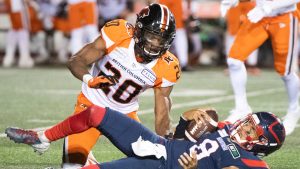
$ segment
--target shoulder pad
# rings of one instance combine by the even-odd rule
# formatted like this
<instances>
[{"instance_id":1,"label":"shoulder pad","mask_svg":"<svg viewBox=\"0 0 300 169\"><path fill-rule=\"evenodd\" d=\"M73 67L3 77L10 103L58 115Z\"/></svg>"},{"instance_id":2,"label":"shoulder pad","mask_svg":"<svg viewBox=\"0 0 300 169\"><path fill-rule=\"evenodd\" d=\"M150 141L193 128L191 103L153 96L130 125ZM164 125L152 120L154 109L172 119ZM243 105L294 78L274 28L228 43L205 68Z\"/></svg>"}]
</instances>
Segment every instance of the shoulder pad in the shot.
<instances>
[{"instance_id":1,"label":"shoulder pad","mask_svg":"<svg viewBox=\"0 0 300 169\"><path fill-rule=\"evenodd\" d=\"M116 44L120 43L124 40L132 38L133 36L134 27L129 23L125 20L121 19L116 19L118 20L113 20L109 22L108 22L102 27L101 31L101 35L106 44L106 47L107 49Z\"/></svg>"}]
</instances>

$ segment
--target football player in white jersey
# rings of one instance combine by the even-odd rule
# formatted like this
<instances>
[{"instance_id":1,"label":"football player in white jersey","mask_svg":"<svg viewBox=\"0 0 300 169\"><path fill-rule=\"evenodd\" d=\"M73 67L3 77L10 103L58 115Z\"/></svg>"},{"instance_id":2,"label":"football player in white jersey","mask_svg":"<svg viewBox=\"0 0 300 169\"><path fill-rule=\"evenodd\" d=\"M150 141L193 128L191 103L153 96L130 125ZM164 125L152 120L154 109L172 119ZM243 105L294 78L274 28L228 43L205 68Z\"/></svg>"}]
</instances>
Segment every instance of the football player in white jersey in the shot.
<instances>
[{"instance_id":1,"label":"football player in white jersey","mask_svg":"<svg viewBox=\"0 0 300 169\"><path fill-rule=\"evenodd\" d=\"M284 83L288 96L289 103L286 116L283 122L285 126L287 135L291 134L294 130L300 117L299 98L299 78L295 71L295 63L297 55L296 48L298 16L296 9L296 3L300 2L300 0L256 0L256 6L247 13L247 20L243 22L229 53L227 61L228 64L231 81L235 96L235 108L231 113L227 120L234 121L248 113L252 112L247 100L246 93L246 87L247 76L244 61L247 59L248 55L256 49L268 39L271 40L274 57L274 66L276 71L280 76ZM221 4L221 12L224 16L228 9L235 5L240 1L236 0L223 0Z\"/></svg>"},{"instance_id":2,"label":"football player in white jersey","mask_svg":"<svg viewBox=\"0 0 300 169\"><path fill-rule=\"evenodd\" d=\"M175 36L176 29L173 15L166 6L157 4L151 4L140 11L138 15L135 27L124 20L114 20L105 24L101 30L100 35L95 41L86 45L68 61L68 67L74 76L83 81L82 86L82 91L79 95L75 109L75 114L80 112L93 104L104 107L110 107L121 112L134 119L139 121L137 113L139 107L138 100L138 96L148 88L154 88L155 106L154 105L155 118L155 129L156 133L162 136L168 133L170 122L169 114L171 106L170 94L174 85L180 77L180 68L179 63L176 57L168 51ZM99 131L94 128L82 133L70 136L65 139L63 163L63 168L79 167L85 164L90 151L100 135ZM90 64L92 68L88 70Z\"/></svg>"}]
</instances>

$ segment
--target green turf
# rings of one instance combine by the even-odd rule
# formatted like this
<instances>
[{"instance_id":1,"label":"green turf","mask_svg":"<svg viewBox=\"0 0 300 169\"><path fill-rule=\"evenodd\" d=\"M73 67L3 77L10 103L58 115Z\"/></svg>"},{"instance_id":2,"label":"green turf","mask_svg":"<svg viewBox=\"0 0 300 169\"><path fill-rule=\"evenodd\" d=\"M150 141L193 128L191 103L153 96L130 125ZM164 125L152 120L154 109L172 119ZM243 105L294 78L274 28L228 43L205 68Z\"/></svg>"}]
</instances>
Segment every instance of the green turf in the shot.
<instances>
[{"instance_id":1,"label":"green turf","mask_svg":"<svg viewBox=\"0 0 300 169\"><path fill-rule=\"evenodd\" d=\"M62 151L62 141L52 143L50 150L42 156L35 154L31 148L25 145L15 144L3 136L4 129L8 126L16 126L24 128L34 128L50 126L63 119L73 112L73 108L76 100L76 95L80 90L81 83L70 74L67 69L59 68L36 68L31 70L15 69L0 69L0 118L0 168L3 169L39 169L47 167L52 167L59 168ZM196 106L187 104L199 101L205 101L208 99L223 97L229 95L233 95L228 76L224 76L222 68L214 68L204 69L204 68L190 73L183 73L182 78L174 89L174 93L189 91L210 90L215 90L222 91L221 95L199 96L173 96L173 106L184 103L186 107L181 107L173 109L171 115L175 125L178 118L182 111ZM271 111L275 113L280 117L284 116L287 105L287 99L282 81L273 70L263 70L262 75L257 77L248 76L248 93L258 91L258 95L249 97L249 101L254 111ZM265 158L271 168L278 169L298 169L300 165L300 130L298 127L292 135L287 137L284 145L281 150ZM111 145L107 139L101 139L95 147L93 151L97 159L101 162L119 158L124 156L118 150ZM229 110L233 108L233 100L229 99L224 101L204 103L205 106L212 106L219 110L219 118L224 119L228 114ZM143 96L140 100L140 110L152 109L153 105L153 98L150 96ZM153 130L153 113L140 115L144 124ZM270 89L276 89L276 91L271 93L265 93Z\"/></svg>"}]
</instances>

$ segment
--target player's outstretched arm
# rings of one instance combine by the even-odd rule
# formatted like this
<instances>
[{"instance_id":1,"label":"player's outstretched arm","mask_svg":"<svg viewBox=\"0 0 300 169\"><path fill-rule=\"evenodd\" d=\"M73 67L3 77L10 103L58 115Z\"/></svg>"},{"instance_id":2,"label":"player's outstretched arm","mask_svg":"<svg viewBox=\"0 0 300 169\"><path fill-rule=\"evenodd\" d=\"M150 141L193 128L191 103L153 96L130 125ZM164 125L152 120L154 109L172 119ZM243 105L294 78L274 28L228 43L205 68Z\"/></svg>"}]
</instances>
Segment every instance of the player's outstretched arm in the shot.
<instances>
[{"instance_id":1,"label":"player's outstretched arm","mask_svg":"<svg viewBox=\"0 0 300 169\"><path fill-rule=\"evenodd\" d=\"M274 1L270 1L272 2L268 4L270 5L269 7L273 9L271 10L274 10L285 7L295 4L299 3L300 1L300 0L278 0Z\"/></svg>"},{"instance_id":2,"label":"player's outstretched arm","mask_svg":"<svg viewBox=\"0 0 300 169\"><path fill-rule=\"evenodd\" d=\"M88 69L89 69L89 65L95 62L103 57L105 52L105 43L103 39L102 39L100 35L95 41L86 45L78 52L72 56L69 60L67 64L67 66L73 75L80 80L84 81L83 80L83 76L87 74L89 74Z\"/></svg>"},{"instance_id":3,"label":"player's outstretched arm","mask_svg":"<svg viewBox=\"0 0 300 169\"><path fill-rule=\"evenodd\" d=\"M273 12L274 11L278 9L286 7L297 3L300 2L300 0L278 0L274 1L265 1L261 4L257 5L255 8L248 12L247 16L249 20L253 23L257 23L258 22L263 18L267 16Z\"/></svg>"},{"instance_id":4,"label":"player's outstretched arm","mask_svg":"<svg viewBox=\"0 0 300 169\"><path fill-rule=\"evenodd\" d=\"M163 136L169 133L166 132L170 129L170 119L169 114L171 107L171 101L170 94L173 88L171 85L170 87L166 87L154 88L155 100L155 130L157 134Z\"/></svg>"}]
</instances>

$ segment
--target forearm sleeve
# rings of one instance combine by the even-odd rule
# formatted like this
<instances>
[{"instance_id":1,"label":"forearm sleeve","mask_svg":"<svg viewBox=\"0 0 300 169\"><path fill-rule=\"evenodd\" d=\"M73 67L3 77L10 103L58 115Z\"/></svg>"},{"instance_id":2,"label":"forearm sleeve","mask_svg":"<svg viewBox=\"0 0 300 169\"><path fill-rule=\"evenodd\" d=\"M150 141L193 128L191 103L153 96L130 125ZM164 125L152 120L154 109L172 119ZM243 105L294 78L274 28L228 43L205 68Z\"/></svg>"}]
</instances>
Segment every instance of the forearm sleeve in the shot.
<instances>
[{"instance_id":1,"label":"forearm sleeve","mask_svg":"<svg viewBox=\"0 0 300 169\"><path fill-rule=\"evenodd\" d=\"M176 139L181 139L185 137L185 130L187 127L189 123L190 122L186 120L182 117L180 117L179 123L176 127L176 128L173 138Z\"/></svg>"}]
</instances>

